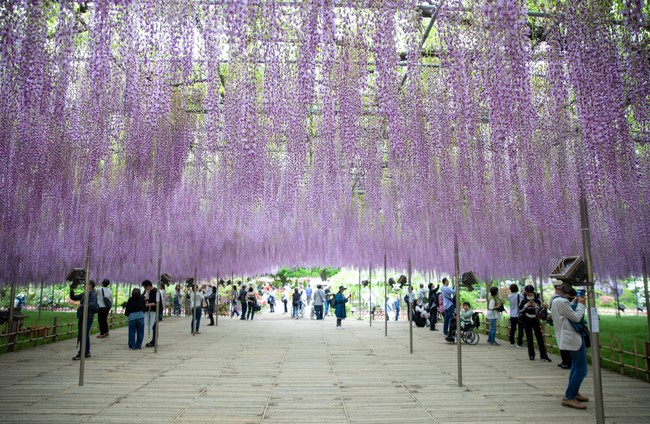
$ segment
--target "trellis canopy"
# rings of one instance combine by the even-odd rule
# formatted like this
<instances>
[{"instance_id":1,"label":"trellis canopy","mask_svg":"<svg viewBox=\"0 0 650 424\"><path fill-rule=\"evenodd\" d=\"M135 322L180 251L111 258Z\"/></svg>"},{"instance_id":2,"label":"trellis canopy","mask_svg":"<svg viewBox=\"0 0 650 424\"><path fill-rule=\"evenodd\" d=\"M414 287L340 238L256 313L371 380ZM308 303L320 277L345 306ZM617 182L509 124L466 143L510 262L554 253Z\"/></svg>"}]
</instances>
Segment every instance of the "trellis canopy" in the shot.
<instances>
[{"instance_id":1,"label":"trellis canopy","mask_svg":"<svg viewBox=\"0 0 650 424\"><path fill-rule=\"evenodd\" d=\"M11 0L0 3L0 280L4 282L61 281L68 269L82 264L88 246L92 246L92 275L128 282L153 277L160 255L165 273L187 277L196 268L200 277L272 271L281 264L379 266L386 252L390 266L402 268L410 257L416 270L453 271L453 240L458 239L462 268L484 276L518 276L550 270L552 259L582 252L578 197L583 190L589 202L596 274L619 277L640 271L641 255L650 253L650 56L647 5L642 1L605 2L599 1L447 0L369 0L239 1L229 0L65 1Z\"/></svg>"}]
</instances>

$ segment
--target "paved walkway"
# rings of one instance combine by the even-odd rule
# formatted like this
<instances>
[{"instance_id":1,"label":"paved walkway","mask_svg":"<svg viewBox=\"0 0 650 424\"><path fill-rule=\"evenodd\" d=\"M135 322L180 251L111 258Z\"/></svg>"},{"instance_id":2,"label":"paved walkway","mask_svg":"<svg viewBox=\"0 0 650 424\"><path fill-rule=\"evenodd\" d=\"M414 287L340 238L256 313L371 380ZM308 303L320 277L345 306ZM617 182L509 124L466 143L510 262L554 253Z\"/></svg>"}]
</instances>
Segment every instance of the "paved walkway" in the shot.
<instances>
[{"instance_id":1,"label":"paved walkway","mask_svg":"<svg viewBox=\"0 0 650 424\"><path fill-rule=\"evenodd\" d=\"M374 322L371 329L366 321L346 320L346 330L335 330L333 321L292 320L280 314L261 314L252 322L221 318L218 327L206 327L207 320L202 320L201 335L191 336L188 318L166 318L161 324L160 348L156 355L152 349L129 351L126 344L127 329L114 329L106 340L92 339L92 358L86 361L85 386L78 387L79 363L70 359L76 352L74 339L14 353L0 355L0 423L263 423L500 423L595 423L593 404L585 412L560 407L560 399L568 380L568 371L559 369L555 363L530 362L524 350L486 345L484 335L478 346L463 345L464 387L457 387L456 347L445 343L440 333L414 327L414 353L409 355L409 332L406 322L389 322L389 336L385 338L383 322ZM607 423L650 423L650 384L602 370ZM582 390L583 394L593 397L591 369Z\"/></svg>"}]
</instances>

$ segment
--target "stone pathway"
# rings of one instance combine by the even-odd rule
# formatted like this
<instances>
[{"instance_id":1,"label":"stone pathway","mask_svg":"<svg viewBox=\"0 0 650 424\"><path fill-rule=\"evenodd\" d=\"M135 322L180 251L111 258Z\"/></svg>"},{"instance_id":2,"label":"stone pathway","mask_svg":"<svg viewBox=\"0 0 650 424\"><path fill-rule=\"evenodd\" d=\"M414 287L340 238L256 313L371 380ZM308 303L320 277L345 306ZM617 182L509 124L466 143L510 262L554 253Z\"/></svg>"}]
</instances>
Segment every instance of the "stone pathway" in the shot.
<instances>
[{"instance_id":1,"label":"stone pathway","mask_svg":"<svg viewBox=\"0 0 650 424\"><path fill-rule=\"evenodd\" d=\"M202 319L201 334L192 336L189 330L189 319L166 317L162 323L159 350L128 351L126 328L112 330L109 338L91 340L92 356L86 363L84 387L78 387L79 363L70 359L76 352L75 339L0 356L2 383L0 394L0 423L312 423L532 423L581 423L596 422L593 404L584 412L561 407L560 400L568 380L568 371L557 368L558 356L551 364L528 360L526 350L488 346L483 335L477 346L463 345L463 388L457 386L456 347L445 343L441 333L414 327L414 353L409 355L409 333L407 322L389 322L388 337L384 337L384 323L377 321L370 328L367 321L345 320L346 330L336 330L333 318L317 321L306 319L297 321L278 313L258 315L254 321L231 320L221 316L218 327L206 327L207 319ZM602 370L607 423L650 423L650 384ZM583 394L593 398L591 369L582 389Z\"/></svg>"}]
</instances>

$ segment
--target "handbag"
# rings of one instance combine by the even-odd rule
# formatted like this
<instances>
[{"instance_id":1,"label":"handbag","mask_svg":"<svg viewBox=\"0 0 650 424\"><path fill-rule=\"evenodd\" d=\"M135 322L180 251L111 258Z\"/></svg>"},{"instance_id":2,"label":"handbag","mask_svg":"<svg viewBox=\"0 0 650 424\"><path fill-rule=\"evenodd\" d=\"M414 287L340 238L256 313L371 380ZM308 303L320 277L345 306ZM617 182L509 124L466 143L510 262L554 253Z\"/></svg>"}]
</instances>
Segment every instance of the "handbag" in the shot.
<instances>
[{"instance_id":1,"label":"handbag","mask_svg":"<svg viewBox=\"0 0 650 424\"><path fill-rule=\"evenodd\" d=\"M104 288L102 287L101 291L102 297L104 301L105 307L109 309L109 311L112 307L112 302L110 298L108 300L104 295Z\"/></svg>"}]
</instances>

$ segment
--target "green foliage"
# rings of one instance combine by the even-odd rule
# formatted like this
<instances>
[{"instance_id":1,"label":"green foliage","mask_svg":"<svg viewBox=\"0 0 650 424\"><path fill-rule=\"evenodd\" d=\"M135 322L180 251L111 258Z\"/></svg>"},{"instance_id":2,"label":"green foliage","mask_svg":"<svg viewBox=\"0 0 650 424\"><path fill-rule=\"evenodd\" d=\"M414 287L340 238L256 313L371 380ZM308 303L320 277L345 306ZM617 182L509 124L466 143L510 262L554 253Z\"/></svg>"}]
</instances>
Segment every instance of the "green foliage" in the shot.
<instances>
[{"instance_id":1,"label":"green foliage","mask_svg":"<svg viewBox=\"0 0 650 424\"><path fill-rule=\"evenodd\" d=\"M340 268L318 267L308 268L294 267L296 268L282 267L272 276L284 284L290 279L305 278L318 278L326 273L328 277L335 275L340 271Z\"/></svg>"}]
</instances>

